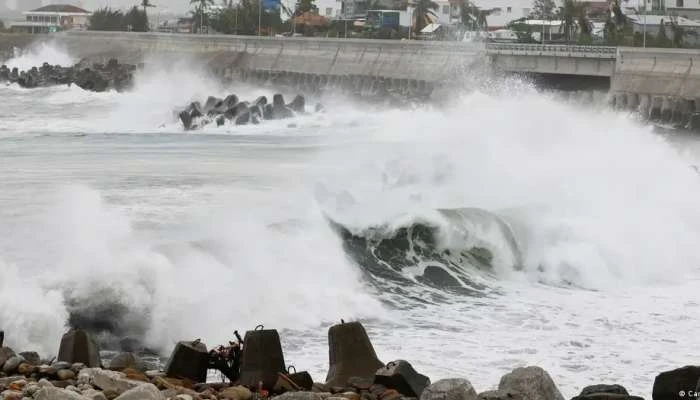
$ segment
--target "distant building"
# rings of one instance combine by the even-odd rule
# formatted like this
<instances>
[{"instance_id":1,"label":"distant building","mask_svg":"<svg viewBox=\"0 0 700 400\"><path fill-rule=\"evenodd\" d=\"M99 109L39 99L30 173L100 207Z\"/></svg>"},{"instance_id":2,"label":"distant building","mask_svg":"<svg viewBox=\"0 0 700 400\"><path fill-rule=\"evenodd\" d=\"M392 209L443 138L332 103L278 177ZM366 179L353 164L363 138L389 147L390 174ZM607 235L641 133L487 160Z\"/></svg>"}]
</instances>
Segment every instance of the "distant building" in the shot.
<instances>
[{"instance_id":1,"label":"distant building","mask_svg":"<svg viewBox=\"0 0 700 400\"><path fill-rule=\"evenodd\" d=\"M158 25L157 30L158 32L173 33L193 33L193 18L182 18L172 19L164 21Z\"/></svg>"},{"instance_id":2,"label":"distant building","mask_svg":"<svg viewBox=\"0 0 700 400\"><path fill-rule=\"evenodd\" d=\"M633 25L633 32L643 34L646 30L647 38L656 37L659 33L661 29L661 25L663 22L665 34L667 38L673 38L674 34L672 24L672 22L683 30L683 42L687 44L694 45L700 44L700 22L694 21L683 17L651 15L627 15Z\"/></svg>"},{"instance_id":3,"label":"distant building","mask_svg":"<svg viewBox=\"0 0 700 400\"><path fill-rule=\"evenodd\" d=\"M72 5L49 5L29 11L23 12L24 17L24 21L12 22L10 25L10 31L18 33L43 34L66 30L83 30L87 29L91 12Z\"/></svg>"}]
</instances>

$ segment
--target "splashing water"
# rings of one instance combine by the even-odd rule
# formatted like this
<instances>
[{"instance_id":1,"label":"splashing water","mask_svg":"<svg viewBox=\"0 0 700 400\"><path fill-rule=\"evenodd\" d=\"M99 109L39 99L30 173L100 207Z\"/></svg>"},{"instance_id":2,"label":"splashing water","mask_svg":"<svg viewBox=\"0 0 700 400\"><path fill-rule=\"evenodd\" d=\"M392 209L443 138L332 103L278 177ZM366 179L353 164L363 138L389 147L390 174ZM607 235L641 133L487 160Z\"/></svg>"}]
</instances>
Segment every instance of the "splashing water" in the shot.
<instances>
[{"instance_id":1,"label":"splashing water","mask_svg":"<svg viewBox=\"0 0 700 400\"><path fill-rule=\"evenodd\" d=\"M482 391L494 387L502 374L517 366L536 364L548 369L567 396L573 396L587 383L617 382L639 395L649 394L655 374L693 361L683 346L698 328L690 317L700 305L697 289L699 257L694 245L700 240L700 181L689 165L697 162L698 153L682 152L633 117L537 90L516 80L493 86L490 91L456 94L447 108L366 109L340 97L326 97L328 114L301 120L296 128L273 124L184 134L171 118L173 108L196 98L237 92L252 97L268 89L241 86L221 87L195 69L173 69L141 71L134 93L89 94L70 87L24 91L0 87L11 115L0 130L0 273L0 317L12 346L55 352L61 330L71 314L107 309L115 335L139 335L166 353L175 340L202 337L210 346L226 341L234 329L246 330L260 323L281 329L288 363L310 370L318 381L327 369L326 327L335 320L363 318L382 361L405 357L430 378L467 377ZM389 226L389 233L420 223L435 227L437 241L416 261L400 253L406 267L396 280L372 273L328 223L327 216L361 237L372 228ZM454 261L429 255L462 246L486 248L493 256L488 274L478 276L473 260L458 267L481 288L477 293L456 291L419 279L426 269ZM444 210L480 209L445 218ZM522 268L512 268L516 252Z\"/></svg>"}]
</instances>

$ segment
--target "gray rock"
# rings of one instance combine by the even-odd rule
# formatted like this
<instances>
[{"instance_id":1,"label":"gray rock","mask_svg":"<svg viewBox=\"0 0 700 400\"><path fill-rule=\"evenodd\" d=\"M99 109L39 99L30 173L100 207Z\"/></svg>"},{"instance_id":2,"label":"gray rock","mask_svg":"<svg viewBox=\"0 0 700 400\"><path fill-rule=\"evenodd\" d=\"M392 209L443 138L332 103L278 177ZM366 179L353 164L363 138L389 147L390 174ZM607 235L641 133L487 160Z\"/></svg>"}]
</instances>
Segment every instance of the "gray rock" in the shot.
<instances>
[{"instance_id":1,"label":"gray rock","mask_svg":"<svg viewBox=\"0 0 700 400\"><path fill-rule=\"evenodd\" d=\"M71 370L77 374L78 373L83 369L87 367L86 366L84 363L77 362L79 363L73 363L70 368Z\"/></svg>"},{"instance_id":2,"label":"gray rock","mask_svg":"<svg viewBox=\"0 0 700 400\"><path fill-rule=\"evenodd\" d=\"M36 393L34 400L86 400L86 398L75 392L67 390L54 387L44 387Z\"/></svg>"},{"instance_id":3,"label":"gray rock","mask_svg":"<svg viewBox=\"0 0 700 400\"><path fill-rule=\"evenodd\" d=\"M87 398L91 400L107 400L107 397L101 392L91 388L82 392L82 395Z\"/></svg>"},{"instance_id":4,"label":"gray rock","mask_svg":"<svg viewBox=\"0 0 700 400\"><path fill-rule=\"evenodd\" d=\"M22 352L18 354L24 358L28 364L36 366L41 364L41 359L38 353L36 352L26 351L28 352Z\"/></svg>"},{"instance_id":5,"label":"gray rock","mask_svg":"<svg viewBox=\"0 0 700 400\"><path fill-rule=\"evenodd\" d=\"M38 368L39 373L43 375L51 376L56 374L57 370L57 369L51 366L47 365L40 365Z\"/></svg>"},{"instance_id":6,"label":"gray rock","mask_svg":"<svg viewBox=\"0 0 700 400\"><path fill-rule=\"evenodd\" d=\"M16 356L18 355L11 357L5 361L5 362L2 369L4 373L9 374L14 373L17 369L17 368L21 363L25 361L23 357L21 356Z\"/></svg>"},{"instance_id":7,"label":"gray rock","mask_svg":"<svg viewBox=\"0 0 700 400\"><path fill-rule=\"evenodd\" d=\"M477 400L526 400L518 393L499 390L491 390L493 391L488 391L480 393L477 397Z\"/></svg>"},{"instance_id":8,"label":"gray rock","mask_svg":"<svg viewBox=\"0 0 700 400\"><path fill-rule=\"evenodd\" d=\"M58 371L57 370L56 376L57 374L58 379L63 380L75 379L76 375L72 370L68 369L62 369Z\"/></svg>"},{"instance_id":9,"label":"gray rock","mask_svg":"<svg viewBox=\"0 0 700 400\"><path fill-rule=\"evenodd\" d=\"M7 347L0 347L0 369L8 359L16 355L14 351L11 348Z\"/></svg>"},{"instance_id":10,"label":"gray rock","mask_svg":"<svg viewBox=\"0 0 700 400\"><path fill-rule=\"evenodd\" d=\"M0 392L0 398L6 400L20 400L24 397L23 396L22 392L11 390L7 390Z\"/></svg>"},{"instance_id":11,"label":"gray rock","mask_svg":"<svg viewBox=\"0 0 700 400\"><path fill-rule=\"evenodd\" d=\"M31 383L29 384L23 388L23 392L24 396L28 397L32 397L36 394L35 393L39 391L41 387L37 384L35 383Z\"/></svg>"},{"instance_id":12,"label":"gray rock","mask_svg":"<svg viewBox=\"0 0 700 400\"><path fill-rule=\"evenodd\" d=\"M72 385L69 385L64 389L69 390L80 394L81 392L77 387Z\"/></svg>"},{"instance_id":13,"label":"gray rock","mask_svg":"<svg viewBox=\"0 0 700 400\"><path fill-rule=\"evenodd\" d=\"M275 400L323 400L319 393L311 392L287 392L279 396L274 397Z\"/></svg>"},{"instance_id":14,"label":"gray rock","mask_svg":"<svg viewBox=\"0 0 700 400\"><path fill-rule=\"evenodd\" d=\"M433 383L424 389L420 397L420 400L477 400L477 394L471 383L468 380L459 378L453 378L451 379L443 379Z\"/></svg>"},{"instance_id":15,"label":"gray rock","mask_svg":"<svg viewBox=\"0 0 700 400\"><path fill-rule=\"evenodd\" d=\"M529 366L522 368L515 368L512 372L505 375L501 378L498 389L500 390L520 393L526 400L564 400L563 396L558 389L549 374L541 368L536 366Z\"/></svg>"},{"instance_id":16,"label":"gray rock","mask_svg":"<svg viewBox=\"0 0 700 400\"><path fill-rule=\"evenodd\" d=\"M58 361L51 364L51 367L55 368L56 370L67 369L71 369L72 365L73 364L63 361Z\"/></svg>"},{"instance_id":17,"label":"gray rock","mask_svg":"<svg viewBox=\"0 0 700 400\"><path fill-rule=\"evenodd\" d=\"M136 387L144 384L144 382L127 379L125 374L119 372L99 369L92 369L93 371L91 382L92 385L105 391L113 391L119 394L121 394ZM87 370L86 368L80 374Z\"/></svg>"},{"instance_id":18,"label":"gray rock","mask_svg":"<svg viewBox=\"0 0 700 400\"><path fill-rule=\"evenodd\" d=\"M13 382L18 380L25 379L25 377L20 375L12 375L14 376L4 377L0 377L0 388L6 387Z\"/></svg>"},{"instance_id":19,"label":"gray rock","mask_svg":"<svg viewBox=\"0 0 700 400\"><path fill-rule=\"evenodd\" d=\"M126 391L116 398L115 400L165 400L165 397L155 385L149 383L145 383Z\"/></svg>"},{"instance_id":20,"label":"gray rock","mask_svg":"<svg viewBox=\"0 0 700 400\"><path fill-rule=\"evenodd\" d=\"M153 379L159 376L165 376L165 373L157 370L148 370L144 372L146 373L145 374L149 379Z\"/></svg>"},{"instance_id":21,"label":"gray rock","mask_svg":"<svg viewBox=\"0 0 700 400\"><path fill-rule=\"evenodd\" d=\"M48 379L44 378L43 378L38 381L38 385L41 387L52 387L54 386Z\"/></svg>"},{"instance_id":22,"label":"gray rock","mask_svg":"<svg viewBox=\"0 0 700 400\"><path fill-rule=\"evenodd\" d=\"M585 387L581 392L579 396L584 396L592 394L605 393L627 395L629 395L628 391L623 386L615 384L614 385L601 384L597 385L593 385Z\"/></svg>"}]
</instances>

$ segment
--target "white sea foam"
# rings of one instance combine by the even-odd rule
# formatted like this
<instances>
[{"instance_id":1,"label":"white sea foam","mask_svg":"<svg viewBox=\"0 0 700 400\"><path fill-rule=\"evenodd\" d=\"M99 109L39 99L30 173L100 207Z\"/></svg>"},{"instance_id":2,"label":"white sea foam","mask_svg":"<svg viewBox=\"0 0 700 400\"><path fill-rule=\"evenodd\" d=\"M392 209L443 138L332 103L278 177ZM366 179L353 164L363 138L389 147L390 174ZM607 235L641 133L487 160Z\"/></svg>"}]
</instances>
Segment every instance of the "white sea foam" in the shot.
<instances>
[{"instance_id":1,"label":"white sea foam","mask_svg":"<svg viewBox=\"0 0 700 400\"><path fill-rule=\"evenodd\" d=\"M68 313L58 294L89 303L103 294L116 297L146 327L145 340L168 347L174 340L201 337L209 344L224 343L234 329L244 330L259 324L282 329L287 359L322 380L327 366L326 331L318 326L341 318L364 317L381 359L406 358L434 379L451 376L468 377L480 391L495 386L501 374L517 366L536 363L551 371L568 398L589 383L620 382L637 394L648 396L655 373L693 362L686 348L698 327L689 316L697 312L700 226L700 179L690 166L699 156L691 151L681 153L632 117L537 91L525 84L511 81L488 92L458 94L446 109L371 110L337 99L323 116L298 120L297 128L271 123L236 129L213 128L191 135L152 135L181 131L171 112L188 101L235 92L251 98L265 91L240 85L222 88L194 69L173 68L139 73L134 93L88 94L72 87L30 91L0 88L9 108L1 128L7 145L0 149L0 250L1 265L0 319L11 345L53 352ZM398 216L435 218L435 208L479 207L500 216L513 227L525 259L524 272L498 269L498 280L489 283L502 294L484 298L453 298L445 305L426 305L407 298L401 311L379 305L385 295L366 283L322 218L323 211L358 229L393 220ZM25 138L31 132L51 135Z\"/></svg>"}]
</instances>

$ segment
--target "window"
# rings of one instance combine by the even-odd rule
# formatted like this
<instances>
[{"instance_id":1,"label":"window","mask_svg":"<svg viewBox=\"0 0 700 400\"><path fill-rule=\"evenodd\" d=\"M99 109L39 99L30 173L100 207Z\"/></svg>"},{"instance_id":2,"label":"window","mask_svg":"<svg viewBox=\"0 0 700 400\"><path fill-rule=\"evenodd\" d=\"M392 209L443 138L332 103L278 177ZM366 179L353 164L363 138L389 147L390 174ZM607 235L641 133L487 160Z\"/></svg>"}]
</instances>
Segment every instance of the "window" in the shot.
<instances>
[{"instance_id":1,"label":"window","mask_svg":"<svg viewBox=\"0 0 700 400\"><path fill-rule=\"evenodd\" d=\"M450 6L448 5L443 5L442 9L442 13L445 14L449 14L450 10Z\"/></svg>"},{"instance_id":2,"label":"window","mask_svg":"<svg viewBox=\"0 0 700 400\"><path fill-rule=\"evenodd\" d=\"M512 11L512 7L507 7L507 13L511 13Z\"/></svg>"},{"instance_id":3,"label":"window","mask_svg":"<svg viewBox=\"0 0 700 400\"><path fill-rule=\"evenodd\" d=\"M326 16L331 16L333 13L333 9L331 7L327 7L326 10Z\"/></svg>"},{"instance_id":4,"label":"window","mask_svg":"<svg viewBox=\"0 0 700 400\"><path fill-rule=\"evenodd\" d=\"M676 0L676 7L684 7L683 2L684 4L684 0Z\"/></svg>"}]
</instances>

